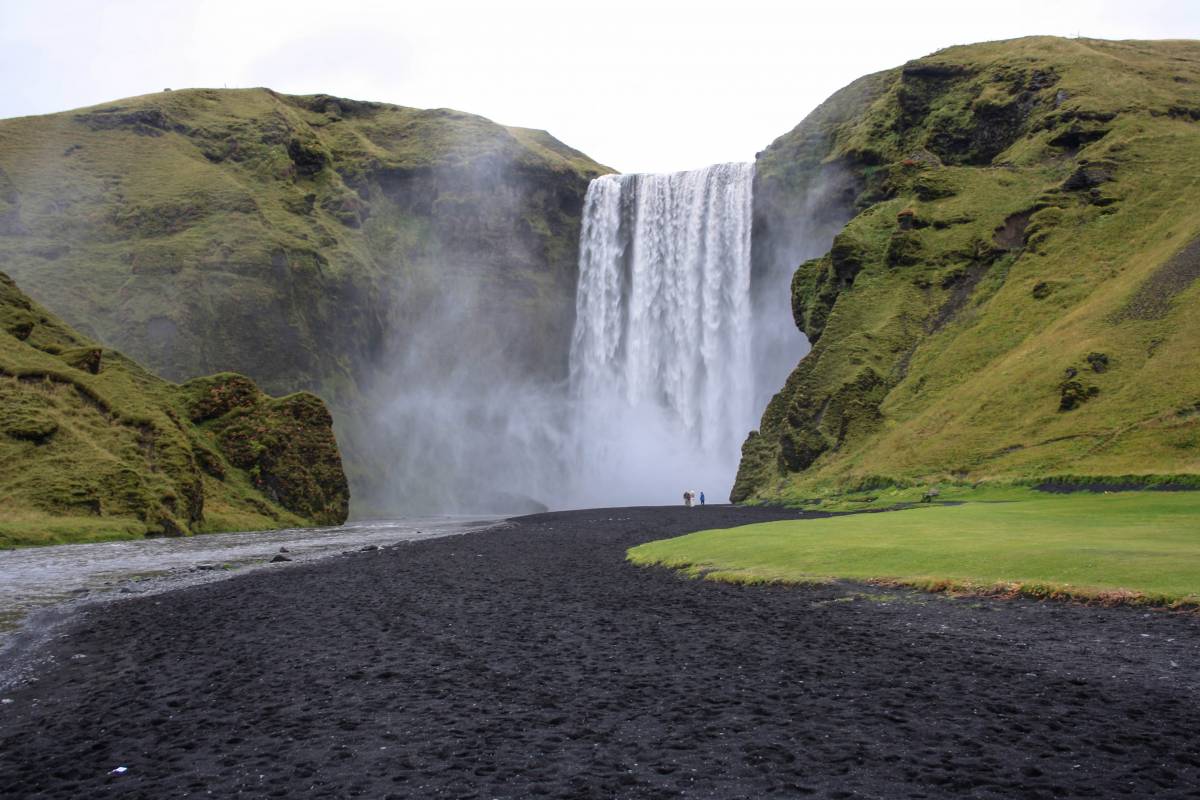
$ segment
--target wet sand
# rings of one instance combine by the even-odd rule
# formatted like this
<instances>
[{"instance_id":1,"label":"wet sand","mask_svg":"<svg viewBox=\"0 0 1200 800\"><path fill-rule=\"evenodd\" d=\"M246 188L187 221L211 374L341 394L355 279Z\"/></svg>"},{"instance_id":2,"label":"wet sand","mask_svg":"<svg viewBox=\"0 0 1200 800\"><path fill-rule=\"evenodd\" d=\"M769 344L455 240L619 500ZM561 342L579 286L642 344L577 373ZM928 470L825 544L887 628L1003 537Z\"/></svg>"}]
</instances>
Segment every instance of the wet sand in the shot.
<instances>
[{"instance_id":1,"label":"wet sand","mask_svg":"<svg viewBox=\"0 0 1200 800\"><path fill-rule=\"evenodd\" d=\"M858 797L905 798L1197 797L1200 789L1200 616L1019 601L958 599L845 584L799 588L743 588L682 579L666 571L633 568L623 560L627 546L667 535L789 516L795 512L710 506L704 509L638 508L536 515L497 529L292 565L150 597L123 600L85 611L47 646L37 682L4 692L0 713L0 797L480 797L661 798Z\"/></svg>"}]
</instances>

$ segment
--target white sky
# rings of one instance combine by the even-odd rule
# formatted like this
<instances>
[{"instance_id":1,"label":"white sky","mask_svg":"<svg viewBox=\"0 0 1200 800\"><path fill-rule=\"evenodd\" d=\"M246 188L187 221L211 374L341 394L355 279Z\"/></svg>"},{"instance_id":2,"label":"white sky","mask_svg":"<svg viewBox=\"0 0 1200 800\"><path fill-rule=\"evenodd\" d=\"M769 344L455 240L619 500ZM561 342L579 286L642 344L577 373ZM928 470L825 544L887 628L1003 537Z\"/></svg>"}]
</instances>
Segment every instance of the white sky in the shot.
<instances>
[{"instance_id":1,"label":"white sky","mask_svg":"<svg viewBox=\"0 0 1200 800\"><path fill-rule=\"evenodd\" d=\"M583 2L536 0L377 2L370 0L257 0L62 2L51 0L0 0L0 118L59 111L169 88L266 86L288 93L324 93L422 107L449 107L480 114L502 123L547 129L562 141L621 171L665 171L692 168L720 161L748 160L835 90L862 74L886 68L950 45L1036 34L1106 38L1200 38L1200 1L1184 0L941 2L822 2L622 0Z\"/></svg>"}]
</instances>

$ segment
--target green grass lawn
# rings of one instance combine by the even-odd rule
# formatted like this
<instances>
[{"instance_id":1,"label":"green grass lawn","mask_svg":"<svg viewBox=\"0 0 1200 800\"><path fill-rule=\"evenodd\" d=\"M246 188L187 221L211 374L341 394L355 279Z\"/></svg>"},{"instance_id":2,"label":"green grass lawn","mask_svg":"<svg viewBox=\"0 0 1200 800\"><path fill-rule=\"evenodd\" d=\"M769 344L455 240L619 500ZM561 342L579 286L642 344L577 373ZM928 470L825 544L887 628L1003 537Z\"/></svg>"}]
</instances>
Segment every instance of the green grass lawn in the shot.
<instances>
[{"instance_id":1,"label":"green grass lawn","mask_svg":"<svg viewBox=\"0 0 1200 800\"><path fill-rule=\"evenodd\" d=\"M1035 596L1200 606L1200 492L1135 492L1112 494L1046 495L1027 491L1009 493L1013 500L968 502L959 506L921 507L897 512L851 515L824 519L784 521L697 533L634 547L627 555L634 564L667 566L710 579L749 583L770 582L799 583L841 578L904 584L922 588L1017 593Z\"/></svg>"},{"instance_id":2,"label":"green grass lawn","mask_svg":"<svg viewBox=\"0 0 1200 800\"><path fill-rule=\"evenodd\" d=\"M21 547L140 539L144 539L149 526L133 518L113 517L59 516L29 511L6 515L0 521L0 550Z\"/></svg>"}]
</instances>

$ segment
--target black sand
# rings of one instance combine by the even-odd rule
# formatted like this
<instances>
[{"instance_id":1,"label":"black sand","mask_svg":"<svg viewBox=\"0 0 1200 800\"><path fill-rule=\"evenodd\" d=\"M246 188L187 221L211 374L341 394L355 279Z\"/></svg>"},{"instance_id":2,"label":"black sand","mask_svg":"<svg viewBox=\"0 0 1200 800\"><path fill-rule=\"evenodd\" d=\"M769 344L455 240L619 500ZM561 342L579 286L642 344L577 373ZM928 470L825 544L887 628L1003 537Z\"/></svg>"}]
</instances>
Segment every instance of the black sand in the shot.
<instances>
[{"instance_id":1,"label":"black sand","mask_svg":"<svg viewBox=\"0 0 1200 800\"><path fill-rule=\"evenodd\" d=\"M664 535L779 517L786 512L712 507L614 510L538 515L503 529L279 568L168 594L116 603L85 613L68 635L49 646L54 659L36 683L10 692L0 710L0 797L451 797L471 798L862 797L1200 797L1200 618L1175 613L942 597L845 585L798 589L729 587L631 567L622 560L626 546Z\"/></svg>"}]
</instances>

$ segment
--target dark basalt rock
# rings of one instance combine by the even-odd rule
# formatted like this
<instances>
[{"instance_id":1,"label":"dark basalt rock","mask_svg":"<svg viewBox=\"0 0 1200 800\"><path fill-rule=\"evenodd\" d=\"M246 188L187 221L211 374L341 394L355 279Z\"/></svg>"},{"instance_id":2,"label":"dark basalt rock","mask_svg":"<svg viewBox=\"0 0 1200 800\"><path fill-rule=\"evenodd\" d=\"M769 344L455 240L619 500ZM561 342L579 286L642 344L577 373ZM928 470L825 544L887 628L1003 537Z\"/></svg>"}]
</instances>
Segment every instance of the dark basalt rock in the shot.
<instances>
[{"instance_id":1,"label":"dark basalt rock","mask_svg":"<svg viewBox=\"0 0 1200 800\"><path fill-rule=\"evenodd\" d=\"M1114 180L1113 171L1111 167L1099 165L1080 165L1064 182L1061 187L1067 191L1078 191L1093 188Z\"/></svg>"},{"instance_id":2,"label":"dark basalt rock","mask_svg":"<svg viewBox=\"0 0 1200 800\"><path fill-rule=\"evenodd\" d=\"M173 123L161 109L153 108L130 109L119 105L86 113L76 114L73 119L95 131L122 128L128 129L140 135L158 137L171 130L180 131L187 130L184 126Z\"/></svg>"},{"instance_id":3,"label":"dark basalt rock","mask_svg":"<svg viewBox=\"0 0 1200 800\"><path fill-rule=\"evenodd\" d=\"M288 142L287 149L288 154L295 166L298 174L305 177L310 177L323 170L329 160L329 156L314 143L307 142L299 138L293 138Z\"/></svg>"},{"instance_id":4,"label":"dark basalt rock","mask_svg":"<svg viewBox=\"0 0 1200 800\"><path fill-rule=\"evenodd\" d=\"M1026 240L1025 235L1033 210L1026 210L1007 217L1002 225L997 228L993 237L995 245L1005 251L1018 250L1024 246Z\"/></svg>"},{"instance_id":5,"label":"dark basalt rock","mask_svg":"<svg viewBox=\"0 0 1200 800\"><path fill-rule=\"evenodd\" d=\"M1067 380L1060 385L1060 396L1059 411L1069 411L1077 408L1088 400L1099 394L1099 388L1095 386L1085 386L1077 380Z\"/></svg>"},{"instance_id":6,"label":"dark basalt rock","mask_svg":"<svg viewBox=\"0 0 1200 800\"><path fill-rule=\"evenodd\" d=\"M1109 133L1109 129L1105 127L1088 126L1075 121L1065 128L1057 130L1048 142L1052 146L1074 151L1079 149L1086 145L1101 139Z\"/></svg>"},{"instance_id":7,"label":"dark basalt rock","mask_svg":"<svg viewBox=\"0 0 1200 800\"><path fill-rule=\"evenodd\" d=\"M324 403L312 394L300 393L276 400L268 398L255 388L253 396L244 388L242 376L233 376L224 386L243 387L226 394L201 385L197 392L214 408L227 407L231 410L218 418L208 417L224 455L233 466L249 471L257 488L287 509L322 524L339 524L347 518L349 507L349 490L332 428L332 419Z\"/></svg>"},{"instance_id":8,"label":"dark basalt rock","mask_svg":"<svg viewBox=\"0 0 1200 800\"><path fill-rule=\"evenodd\" d=\"M1126 320L1151 320L1164 318L1171 311L1174 299L1200 279L1200 237L1192 240L1151 274L1137 290L1121 310L1110 317L1110 322L1117 323Z\"/></svg>"},{"instance_id":9,"label":"dark basalt rock","mask_svg":"<svg viewBox=\"0 0 1200 800\"><path fill-rule=\"evenodd\" d=\"M1177 104L1169 107L1167 112L1170 117L1192 121L1200 121L1200 107L1188 106Z\"/></svg>"},{"instance_id":10,"label":"dark basalt rock","mask_svg":"<svg viewBox=\"0 0 1200 800\"><path fill-rule=\"evenodd\" d=\"M236 408L252 408L261 401L261 392L254 382L244 376L231 373L224 373L219 375L196 379L188 383L194 399L189 408L189 417L194 422L201 422L225 415Z\"/></svg>"},{"instance_id":11,"label":"dark basalt rock","mask_svg":"<svg viewBox=\"0 0 1200 800\"><path fill-rule=\"evenodd\" d=\"M334 118L355 117L368 117L377 115L380 111L389 108L388 104L377 102L356 100L323 94L304 96L284 95L272 92L276 97L295 106L317 113L322 113Z\"/></svg>"},{"instance_id":12,"label":"dark basalt rock","mask_svg":"<svg viewBox=\"0 0 1200 800\"><path fill-rule=\"evenodd\" d=\"M829 449L829 443L818 433L812 430L791 428L781 433L779 438L780 456L783 467L792 471L799 471L810 467L822 453Z\"/></svg>"},{"instance_id":13,"label":"dark basalt rock","mask_svg":"<svg viewBox=\"0 0 1200 800\"><path fill-rule=\"evenodd\" d=\"M938 81L951 79L969 75L973 72L966 66L961 64L936 62L922 59L918 61L910 62L901 68L903 78L910 80L917 79Z\"/></svg>"},{"instance_id":14,"label":"dark basalt rock","mask_svg":"<svg viewBox=\"0 0 1200 800\"><path fill-rule=\"evenodd\" d=\"M60 357L63 361L74 368L82 370L94 375L100 373L103 367L103 349L96 347L85 347L81 348L74 348L63 352Z\"/></svg>"},{"instance_id":15,"label":"dark basalt rock","mask_svg":"<svg viewBox=\"0 0 1200 800\"><path fill-rule=\"evenodd\" d=\"M227 473L224 464L219 456L211 450L202 446L194 446L192 451L198 466L207 474L221 481L225 480Z\"/></svg>"},{"instance_id":16,"label":"dark basalt rock","mask_svg":"<svg viewBox=\"0 0 1200 800\"><path fill-rule=\"evenodd\" d=\"M19 341L24 341L28 339L32 332L36 323L34 319L31 315L20 315L9 321L6 330Z\"/></svg>"},{"instance_id":17,"label":"dark basalt rock","mask_svg":"<svg viewBox=\"0 0 1200 800\"><path fill-rule=\"evenodd\" d=\"M894 232L890 238L886 255L887 264L893 267L909 266L918 263L921 253L921 245L919 237L914 231L902 229Z\"/></svg>"}]
</instances>

